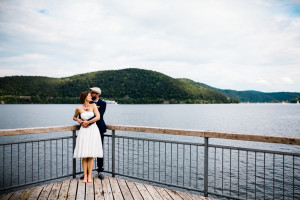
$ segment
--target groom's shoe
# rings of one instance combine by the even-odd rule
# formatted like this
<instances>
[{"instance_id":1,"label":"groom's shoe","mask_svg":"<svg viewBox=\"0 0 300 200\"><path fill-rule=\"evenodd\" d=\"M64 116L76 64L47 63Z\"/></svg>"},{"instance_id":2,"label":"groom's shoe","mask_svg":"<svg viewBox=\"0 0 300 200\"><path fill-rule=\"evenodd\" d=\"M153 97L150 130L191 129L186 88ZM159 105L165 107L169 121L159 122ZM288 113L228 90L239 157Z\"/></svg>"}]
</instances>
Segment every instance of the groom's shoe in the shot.
<instances>
[{"instance_id":1,"label":"groom's shoe","mask_svg":"<svg viewBox=\"0 0 300 200\"><path fill-rule=\"evenodd\" d=\"M104 179L104 175L100 172L98 174L99 179Z\"/></svg>"}]
</instances>

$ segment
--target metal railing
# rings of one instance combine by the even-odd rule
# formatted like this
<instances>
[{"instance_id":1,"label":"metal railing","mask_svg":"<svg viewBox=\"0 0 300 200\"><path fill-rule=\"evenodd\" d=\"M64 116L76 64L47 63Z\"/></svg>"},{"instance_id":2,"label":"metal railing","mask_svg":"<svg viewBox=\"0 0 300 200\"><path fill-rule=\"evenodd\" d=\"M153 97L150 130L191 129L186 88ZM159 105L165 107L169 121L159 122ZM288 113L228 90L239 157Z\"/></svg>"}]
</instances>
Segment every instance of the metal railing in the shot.
<instances>
[{"instance_id":1,"label":"metal railing","mask_svg":"<svg viewBox=\"0 0 300 200\"><path fill-rule=\"evenodd\" d=\"M238 134L191 130L169 129L149 127L125 126L108 125L108 129L112 130L111 134L105 135L104 148L104 156L105 172L110 173L114 176L122 176L202 193L205 196L211 196L234 199L300 199L300 152L299 154L300 137L265 136L246 134ZM72 159L78 126L69 126L65 127L59 127L24 129L0 130L0 136L62 131L67 131L72 133L67 136L35 140L28 140L24 142L9 142L0 144L0 174L2 178L0 182L0 190L4 192L11 189L67 177L75 176L82 172L80 160ZM294 150L290 151L276 151L263 148L254 148L233 146L231 142L238 140L249 141L250 147L259 144L265 144L264 147L274 143L276 149L282 144L293 144L286 147ZM219 144L209 143L209 138L218 138L230 142L221 145ZM159 133L154 137L150 137L145 133ZM192 138L183 136L194 136L191 141L185 138ZM173 134L168 136L159 134ZM64 135L69 133L61 133Z\"/></svg>"}]
</instances>

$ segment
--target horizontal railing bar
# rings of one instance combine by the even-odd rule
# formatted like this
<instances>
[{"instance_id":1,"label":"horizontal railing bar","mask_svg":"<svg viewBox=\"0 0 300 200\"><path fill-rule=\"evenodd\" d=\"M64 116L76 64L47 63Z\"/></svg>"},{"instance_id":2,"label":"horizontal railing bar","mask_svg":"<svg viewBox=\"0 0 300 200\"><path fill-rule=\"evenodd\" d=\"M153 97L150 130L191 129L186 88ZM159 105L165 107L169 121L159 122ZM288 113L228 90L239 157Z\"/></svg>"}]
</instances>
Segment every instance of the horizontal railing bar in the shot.
<instances>
[{"instance_id":1,"label":"horizontal railing bar","mask_svg":"<svg viewBox=\"0 0 300 200\"><path fill-rule=\"evenodd\" d=\"M202 137L226 139L250 141L259 142L278 143L285 144L300 145L300 137L283 136L269 135L247 134L241 133L230 133L211 131L194 130L182 129L172 129L168 128L148 127L137 126L119 125L107 125L107 129L125 131L142 132L177 135ZM70 126L65 126L43 127L33 128L11 129L0 129L0 136L7 136L29 134L56 132L79 130L80 126L78 125L72 125Z\"/></svg>"},{"instance_id":2,"label":"horizontal railing bar","mask_svg":"<svg viewBox=\"0 0 300 200\"><path fill-rule=\"evenodd\" d=\"M41 142L54 140L69 139L73 138L73 136L67 136L69 137L64 137L56 138L50 139L52 138L48 139L34 140L30 140L22 142L5 143L0 143L0 146L5 145L9 145L13 144L11 145L18 144L23 144L28 143Z\"/></svg>"},{"instance_id":3,"label":"horizontal railing bar","mask_svg":"<svg viewBox=\"0 0 300 200\"><path fill-rule=\"evenodd\" d=\"M237 150L246 151L257 152L264 153L268 153L280 155L296 156L300 156L300 153L284 152L268 150L258 149L249 148L241 147L228 146L220 145L216 145L210 144L209 147L217 148L228 149Z\"/></svg>"},{"instance_id":4,"label":"horizontal railing bar","mask_svg":"<svg viewBox=\"0 0 300 200\"><path fill-rule=\"evenodd\" d=\"M71 131L75 130L79 130L80 126L78 125L70 125L68 126L61 126L43 127L27 128L9 129L0 129L0 136L10 136L17 135L32 134L43 133L56 132Z\"/></svg>"},{"instance_id":5,"label":"horizontal railing bar","mask_svg":"<svg viewBox=\"0 0 300 200\"><path fill-rule=\"evenodd\" d=\"M250 134L238 133L230 133L210 131L193 130L183 129L173 129L167 128L149 127L135 126L119 125L107 125L107 128L111 130L131 131L136 132L144 132L164 134L168 134L188 136L192 136L212 138L228 139L235 140L240 140L260 142L276 143L287 144L300 145L300 137L283 136L267 135Z\"/></svg>"}]
</instances>

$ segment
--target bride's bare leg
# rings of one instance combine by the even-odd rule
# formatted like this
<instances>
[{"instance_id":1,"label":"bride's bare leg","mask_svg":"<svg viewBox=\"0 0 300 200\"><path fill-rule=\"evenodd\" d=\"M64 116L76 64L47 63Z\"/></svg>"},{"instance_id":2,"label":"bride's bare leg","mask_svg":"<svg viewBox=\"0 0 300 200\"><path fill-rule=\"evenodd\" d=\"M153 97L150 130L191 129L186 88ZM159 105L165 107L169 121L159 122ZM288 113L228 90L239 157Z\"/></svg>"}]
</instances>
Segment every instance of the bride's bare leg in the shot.
<instances>
[{"instance_id":1,"label":"bride's bare leg","mask_svg":"<svg viewBox=\"0 0 300 200\"><path fill-rule=\"evenodd\" d=\"M94 162L94 158L88 158L88 182L91 183L92 181L92 176L91 178L92 174L93 166Z\"/></svg>"},{"instance_id":2,"label":"bride's bare leg","mask_svg":"<svg viewBox=\"0 0 300 200\"><path fill-rule=\"evenodd\" d=\"M82 182L85 183L87 182L87 177L88 163L88 158L83 158L82 161L83 170L84 174L84 178Z\"/></svg>"}]
</instances>

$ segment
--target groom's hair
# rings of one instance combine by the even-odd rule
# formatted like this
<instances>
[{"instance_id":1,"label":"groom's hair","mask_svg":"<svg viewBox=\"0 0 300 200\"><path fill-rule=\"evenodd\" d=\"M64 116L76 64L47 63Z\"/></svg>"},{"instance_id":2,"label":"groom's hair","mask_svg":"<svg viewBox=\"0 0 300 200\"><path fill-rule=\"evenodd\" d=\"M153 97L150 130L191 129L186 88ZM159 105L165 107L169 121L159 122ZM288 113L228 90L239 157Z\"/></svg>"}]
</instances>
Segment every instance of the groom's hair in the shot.
<instances>
[{"instance_id":1,"label":"groom's hair","mask_svg":"<svg viewBox=\"0 0 300 200\"><path fill-rule=\"evenodd\" d=\"M80 100L83 104L85 101L85 100L89 93L88 91L85 91L81 93L80 96Z\"/></svg>"}]
</instances>

